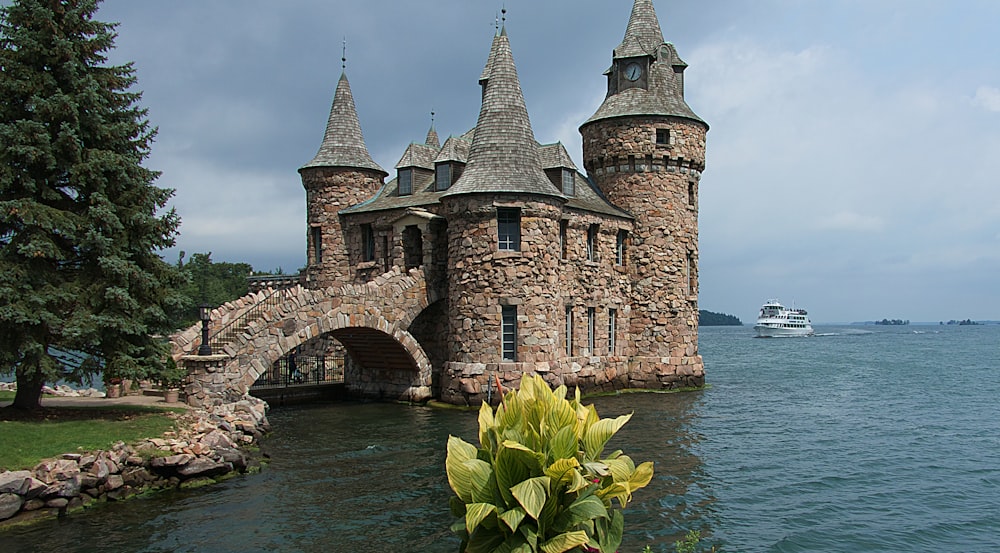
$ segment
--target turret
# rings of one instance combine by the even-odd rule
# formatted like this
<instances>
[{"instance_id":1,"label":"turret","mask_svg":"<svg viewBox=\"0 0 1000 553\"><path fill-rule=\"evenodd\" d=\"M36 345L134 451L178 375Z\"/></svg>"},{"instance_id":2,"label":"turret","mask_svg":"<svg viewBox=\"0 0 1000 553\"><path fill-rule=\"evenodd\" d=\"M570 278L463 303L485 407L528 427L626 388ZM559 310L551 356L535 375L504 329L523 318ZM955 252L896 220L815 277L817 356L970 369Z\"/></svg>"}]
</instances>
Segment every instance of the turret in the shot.
<instances>
[{"instance_id":1,"label":"turret","mask_svg":"<svg viewBox=\"0 0 1000 553\"><path fill-rule=\"evenodd\" d=\"M635 0L624 38L612 54L612 66L606 71L608 95L593 116L581 126L585 170L610 201L635 216L635 227L629 241L627 268L633 280L631 330L638 362L650 365L642 369L662 374L690 371L703 374L701 357L697 354L698 184L704 167L707 124L690 109L684 98L683 72L687 67L672 44L665 42L651 0ZM664 359L670 367L661 367Z\"/></svg>"},{"instance_id":2,"label":"turret","mask_svg":"<svg viewBox=\"0 0 1000 553\"><path fill-rule=\"evenodd\" d=\"M357 204L373 196L383 185L387 173L371 158L364 141L353 97L346 73L342 73L337 86L323 140L316 156L299 170L307 198L307 258L306 283L308 287L321 288L348 281L350 273L349 236L338 214L341 209ZM356 249L363 249L366 245L358 244Z\"/></svg>"}]
</instances>

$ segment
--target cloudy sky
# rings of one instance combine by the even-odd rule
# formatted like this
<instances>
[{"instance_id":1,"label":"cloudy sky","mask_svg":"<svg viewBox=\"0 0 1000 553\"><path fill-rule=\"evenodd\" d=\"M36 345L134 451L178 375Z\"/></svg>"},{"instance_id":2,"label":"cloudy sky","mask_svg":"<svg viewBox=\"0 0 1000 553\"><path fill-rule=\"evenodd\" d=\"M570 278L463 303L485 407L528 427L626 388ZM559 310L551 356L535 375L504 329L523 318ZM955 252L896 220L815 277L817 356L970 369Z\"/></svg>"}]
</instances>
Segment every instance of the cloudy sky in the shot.
<instances>
[{"instance_id":1,"label":"cloudy sky","mask_svg":"<svg viewBox=\"0 0 1000 553\"><path fill-rule=\"evenodd\" d=\"M933 321L963 318L1000 319L1000 185L1000 2L988 0L654 0L664 34L690 66L686 74L688 104L710 124L707 163L700 190L701 308L732 313L751 323L760 304L770 297L807 308L817 322L843 322L887 318ZM177 189L173 203L184 220L177 248L164 254L172 262L179 252L212 252L216 261L250 262L256 269L295 271L305 263L305 196L296 170L314 155L320 143L347 41L347 69L367 145L375 160L390 172L408 143L423 140L435 111L435 128L443 138L470 130L480 110L478 78L486 59L501 1L463 0L282 0L104 0L98 18L121 23L112 62L135 61L144 103L159 132L149 166L164 172L159 185ZM506 24L535 134L542 143L562 141L582 168L578 125L597 109L606 91L603 73L624 33L632 0L506 0Z\"/></svg>"}]
</instances>

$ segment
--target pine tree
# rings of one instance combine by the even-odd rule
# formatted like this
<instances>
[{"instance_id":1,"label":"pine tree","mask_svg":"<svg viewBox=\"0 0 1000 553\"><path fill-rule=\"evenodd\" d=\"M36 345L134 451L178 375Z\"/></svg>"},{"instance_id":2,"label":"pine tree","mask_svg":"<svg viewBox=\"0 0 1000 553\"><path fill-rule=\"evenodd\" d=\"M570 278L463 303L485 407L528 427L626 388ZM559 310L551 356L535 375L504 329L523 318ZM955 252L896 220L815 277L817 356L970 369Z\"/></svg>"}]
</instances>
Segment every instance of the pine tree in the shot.
<instances>
[{"instance_id":1,"label":"pine tree","mask_svg":"<svg viewBox=\"0 0 1000 553\"><path fill-rule=\"evenodd\" d=\"M0 373L16 373L18 389L14 404L17 408L38 409L43 383L102 371L106 377L138 378L155 375L165 360L165 345L153 338L168 321L164 310L176 308L180 272L156 253L173 244L180 220L173 209L164 210L173 190L153 186L160 173L144 168L155 132L147 120L147 111L137 105L142 94L133 90L136 80L132 63L109 67L105 54L113 48L115 25L93 20L99 0L14 0L0 12L0 277ZM69 373L53 354L52 348L83 352L99 362L87 363Z\"/></svg>"}]
</instances>

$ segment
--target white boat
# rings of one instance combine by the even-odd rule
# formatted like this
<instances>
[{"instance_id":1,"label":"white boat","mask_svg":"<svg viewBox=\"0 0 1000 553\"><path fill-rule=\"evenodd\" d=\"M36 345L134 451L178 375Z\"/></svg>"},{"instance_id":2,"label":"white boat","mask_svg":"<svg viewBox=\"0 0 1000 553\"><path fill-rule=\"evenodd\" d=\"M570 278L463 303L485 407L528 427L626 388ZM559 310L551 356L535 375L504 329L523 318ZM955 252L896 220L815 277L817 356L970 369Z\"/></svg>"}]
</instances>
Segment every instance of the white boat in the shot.
<instances>
[{"instance_id":1,"label":"white boat","mask_svg":"<svg viewBox=\"0 0 1000 553\"><path fill-rule=\"evenodd\" d=\"M807 311L803 309L788 309L777 300L769 300L762 306L754 328L758 337L787 337L812 336L814 332Z\"/></svg>"}]
</instances>

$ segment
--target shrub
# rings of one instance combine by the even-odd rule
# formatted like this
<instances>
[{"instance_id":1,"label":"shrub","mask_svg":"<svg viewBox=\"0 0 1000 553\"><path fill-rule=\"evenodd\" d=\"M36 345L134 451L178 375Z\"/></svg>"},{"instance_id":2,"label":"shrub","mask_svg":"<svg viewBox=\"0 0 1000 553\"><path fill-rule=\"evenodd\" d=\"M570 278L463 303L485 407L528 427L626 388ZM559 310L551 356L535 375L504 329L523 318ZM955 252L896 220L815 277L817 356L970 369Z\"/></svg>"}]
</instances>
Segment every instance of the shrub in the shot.
<instances>
[{"instance_id":1,"label":"shrub","mask_svg":"<svg viewBox=\"0 0 1000 553\"><path fill-rule=\"evenodd\" d=\"M602 457L607 442L631 418L631 414L611 419L600 419L594 407L581 405L579 389L570 401L565 386L552 390L541 377L524 375L519 390L507 393L495 411L485 402L479 412L479 448L451 435L448 440L446 466L449 484L455 494L450 500L452 514L458 518L451 528L462 540L461 550L470 553L544 552L549 553L596 550L605 553L614 553L621 543L624 519L621 511L631 499L633 492L647 485L653 476L652 461L637 465L619 450Z\"/></svg>"}]
</instances>

